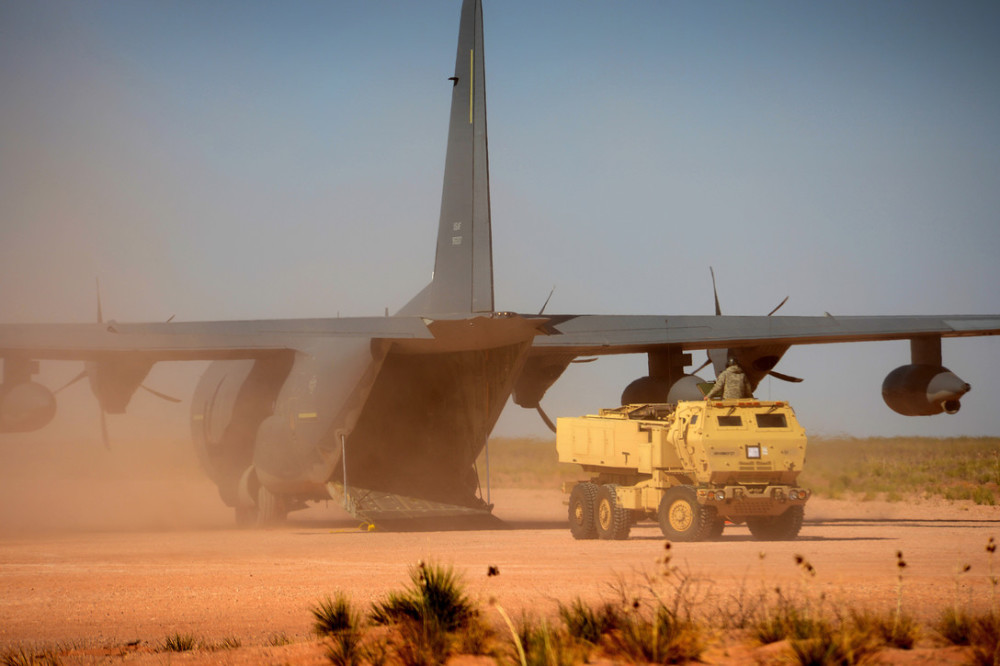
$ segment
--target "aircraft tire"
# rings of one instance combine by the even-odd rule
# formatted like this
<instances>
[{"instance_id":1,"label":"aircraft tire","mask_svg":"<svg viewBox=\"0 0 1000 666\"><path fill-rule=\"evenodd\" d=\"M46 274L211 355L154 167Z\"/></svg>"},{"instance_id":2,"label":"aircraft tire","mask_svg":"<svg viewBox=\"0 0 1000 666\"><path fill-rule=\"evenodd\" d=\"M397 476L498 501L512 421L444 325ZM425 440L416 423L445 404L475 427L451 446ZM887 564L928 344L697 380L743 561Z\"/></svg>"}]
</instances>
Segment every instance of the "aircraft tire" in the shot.
<instances>
[{"instance_id":1,"label":"aircraft tire","mask_svg":"<svg viewBox=\"0 0 1000 666\"><path fill-rule=\"evenodd\" d=\"M571 491L569 502L568 517L572 536L578 540L588 540L597 538L597 531L595 519L595 507L598 487L595 483L586 482L576 484Z\"/></svg>"},{"instance_id":2,"label":"aircraft tire","mask_svg":"<svg viewBox=\"0 0 1000 666\"><path fill-rule=\"evenodd\" d=\"M599 487L596 498L595 517L595 525L598 538L605 540L624 540L628 538L631 526L631 518L628 511L619 505L616 492L617 484L607 484Z\"/></svg>"},{"instance_id":3,"label":"aircraft tire","mask_svg":"<svg viewBox=\"0 0 1000 666\"><path fill-rule=\"evenodd\" d=\"M789 507L784 513L776 516L748 517L746 522L751 533L756 540L773 541L792 540L796 538L802 526L804 517L804 508L801 504Z\"/></svg>"},{"instance_id":4,"label":"aircraft tire","mask_svg":"<svg viewBox=\"0 0 1000 666\"><path fill-rule=\"evenodd\" d=\"M256 518L256 527L267 527L277 525L285 520L287 513L285 509L283 500L262 485L258 489L257 497Z\"/></svg>"},{"instance_id":5,"label":"aircraft tire","mask_svg":"<svg viewBox=\"0 0 1000 666\"><path fill-rule=\"evenodd\" d=\"M709 538L716 516L714 511L708 511L698 503L695 490L688 486L676 486L666 491L660 502L658 509L658 521L662 532L669 540L679 542L692 542Z\"/></svg>"}]
</instances>

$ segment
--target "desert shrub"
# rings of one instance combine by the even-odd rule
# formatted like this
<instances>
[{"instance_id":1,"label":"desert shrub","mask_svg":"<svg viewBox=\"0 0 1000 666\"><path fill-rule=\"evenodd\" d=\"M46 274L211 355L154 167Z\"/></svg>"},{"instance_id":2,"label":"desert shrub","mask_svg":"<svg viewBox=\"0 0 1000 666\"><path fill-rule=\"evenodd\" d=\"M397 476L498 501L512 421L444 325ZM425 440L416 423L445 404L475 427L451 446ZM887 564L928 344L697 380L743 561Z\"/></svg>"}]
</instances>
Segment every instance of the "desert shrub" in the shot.
<instances>
[{"instance_id":1,"label":"desert shrub","mask_svg":"<svg viewBox=\"0 0 1000 666\"><path fill-rule=\"evenodd\" d=\"M605 602L595 609L585 603L579 597L568 606L560 603L559 608L559 616L569 636L577 640L585 641L593 645L597 645L603 636L618 628L622 622L621 613L618 606L609 602Z\"/></svg>"},{"instance_id":2,"label":"desert shrub","mask_svg":"<svg viewBox=\"0 0 1000 666\"><path fill-rule=\"evenodd\" d=\"M327 597L314 606L310 610L314 618L313 629L318 636L331 636L344 631L357 631L361 626L360 614L352 608L350 600L343 593L339 593L333 598Z\"/></svg>"},{"instance_id":3,"label":"desert shrub","mask_svg":"<svg viewBox=\"0 0 1000 666\"><path fill-rule=\"evenodd\" d=\"M610 642L612 646L635 661L645 661L659 663L681 663L698 659L705 647L702 627L690 619L679 619L671 614L664 606L658 606L650 618L637 611L626 615L619 629L611 635Z\"/></svg>"},{"instance_id":4,"label":"desert shrub","mask_svg":"<svg viewBox=\"0 0 1000 666\"><path fill-rule=\"evenodd\" d=\"M869 635L844 629L836 631L827 627L812 638L792 640L790 646L796 663L802 666L819 666L838 665L849 666L860 663L877 650L876 644Z\"/></svg>"},{"instance_id":5,"label":"desert shrub","mask_svg":"<svg viewBox=\"0 0 1000 666\"><path fill-rule=\"evenodd\" d=\"M3 653L0 657L0 663L3 666L57 666L61 663L57 656L52 652L47 650L37 651L27 649L22 647L11 649Z\"/></svg>"},{"instance_id":6,"label":"desert shrub","mask_svg":"<svg viewBox=\"0 0 1000 666\"><path fill-rule=\"evenodd\" d=\"M339 593L333 598L327 597L310 609L314 619L313 629L316 634L330 639L326 654L331 663L341 666L351 666L362 663L364 654L362 641L361 614L353 609L349 599L343 593Z\"/></svg>"},{"instance_id":7,"label":"desert shrub","mask_svg":"<svg viewBox=\"0 0 1000 666\"><path fill-rule=\"evenodd\" d=\"M405 664L423 664L442 663L452 651L456 632L468 630L478 619L478 611L466 594L459 578L452 568L420 562L410 570L411 586L401 592L391 592L385 600L375 603L371 615L373 621L379 624L396 625L401 639L395 647L398 659Z\"/></svg>"},{"instance_id":8,"label":"desert shrub","mask_svg":"<svg viewBox=\"0 0 1000 666\"><path fill-rule=\"evenodd\" d=\"M225 638L218 643L207 647L208 649L215 650L228 650L237 649L242 646L242 642L239 638L232 636Z\"/></svg>"},{"instance_id":9,"label":"desert shrub","mask_svg":"<svg viewBox=\"0 0 1000 666\"><path fill-rule=\"evenodd\" d=\"M974 617L963 608L947 607L940 615L934 627L949 644L965 646L971 644L973 632L976 623Z\"/></svg>"},{"instance_id":10,"label":"desert shrub","mask_svg":"<svg viewBox=\"0 0 1000 666\"><path fill-rule=\"evenodd\" d=\"M996 502L994 495L988 488L977 486L972 490L972 500L978 505L983 505L994 506Z\"/></svg>"},{"instance_id":11,"label":"desert shrub","mask_svg":"<svg viewBox=\"0 0 1000 666\"><path fill-rule=\"evenodd\" d=\"M519 643L523 651L523 660L518 654L518 659L526 666L569 666L587 661L589 649L571 636L566 631L551 627L546 620L536 621L523 616L517 632Z\"/></svg>"},{"instance_id":12,"label":"desert shrub","mask_svg":"<svg viewBox=\"0 0 1000 666\"><path fill-rule=\"evenodd\" d=\"M171 652L181 652L193 650L197 644L197 640L193 635L187 634L176 633L166 637L163 646L163 650Z\"/></svg>"},{"instance_id":13,"label":"desert shrub","mask_svg":"<svg viewBox=\"0 0 1000 666\"><path fill-rule=\"evenodd\" d=\"M750 627L752 636L762 643L771 643L787 639L799 640L810 639L831 632L829 621L814 613L807 602L793 598L779 588L775 588L775 602L762 604L757 615Z\"/></svg>"},{"instance_id":14,"label":"desert shrub","mask_svg":"<svg viewBox=\"0 0 1000 666\"><path fill-rule=\"evenodd\" d=\"M911 616L904 614L880 614L865 610L852 610L848 625L851 631L857 634L871 637L873 641L879 644L901 649L912 649L920 635L919 625Z\"/></svg>"},{"instance_id":15,"label":"desert shrub","mask_svg":"<svg viewBox=\"0 0 1000 666\"><path fill-rule=\"evenodd\" d=\"M465 626L477 612L474 606L465 593L459 578L452 568L426 564L421 562L410 570L411 587L401 592L391 592L385 600L375 604L372 611L372 620L380 624L390 624L406 620L414 621L426 625L434 625L445 631L454 631Z\"/></svg>"},{"instance_id":16,"label":"desert shrub","mask_svg":"<svg viewBox=\"0 0 1000 666\"><path fill-rule=\"evenodd\" d=\"M991 612L976 619L971 637L972 653L970 661L977 666L995 666L1000 663L1000 618Z\"/></svg>"},{"instance_id":17,"label":"desert shrub","mask_svg":"<svg viewBox=\"0 0 1000 666\"><path fill-rule=\"evenodd\" d=\"M982 504L995 503L1000 480L1000 439L988 437L973 438L965 437L943 439L911 437L856 439L815 437L810 439L809 460L799 480L803 486L832 497L840 497L847 493L871 499L882 496L892 500L909 495L940 496L950 500L972 500Z\"/></svg>"}]
</instances>

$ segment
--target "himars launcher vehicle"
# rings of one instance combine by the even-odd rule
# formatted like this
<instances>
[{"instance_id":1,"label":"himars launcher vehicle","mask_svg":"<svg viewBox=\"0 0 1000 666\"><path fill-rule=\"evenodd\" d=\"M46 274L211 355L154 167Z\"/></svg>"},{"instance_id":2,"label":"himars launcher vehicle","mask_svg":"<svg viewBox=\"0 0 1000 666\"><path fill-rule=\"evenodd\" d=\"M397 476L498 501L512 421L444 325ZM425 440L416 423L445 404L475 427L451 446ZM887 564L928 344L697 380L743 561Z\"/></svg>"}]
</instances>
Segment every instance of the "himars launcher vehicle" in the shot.
<instances>
[{"instance_id":1,"label":"himars launcher vehicle","mask_svg":"<svg viewBox=\"0 0 1000 666\"><path fill-rule=\"evenodd\" d=\"M646 518L657 520L664 535L673 541L695 541L719 538L727 522L747 525L754 537L763 540L794 539L801 527L809 491L796 483L806 459L806 433L787 402L741 399L629 405L578 418L560 417L557 422L557 449L560 463L578 463L592 478L572 486L568 513L571 532L576 539L626 539L633 523Z\"/></svg>"},{"instance_id":2,"label":"himars launcher vehicle","mask_svg":"<svg viewBox=\"0 0 1000 666\"><path fill-rule=\"evenodd\" d=\"M454 75L441 77L452 98L433 280L395 315L383 317L148 323L30 324L0 324L3 377L0 386L0 432L26 432L44 427L57 412L53 390L32 380L42 360L79 360L102 414L123 412L155 363L186 360L213 361L194 390L191 431L202 463L241 522L272 523L303 503L346 491L352 511L369 519L486 512L491 508L477 496L476 460L507 401L541 411L540 400L571 363L581 356L633 353L647 354L649 373L626 386L622 402L670 402L697 397L697 378L686 371L693 350L709 350L715 358L737 357L755 386L765 376L789 378L773 370L790 345L910 339L912 358L885 379L882 395L893 410L910 415L954 412L970 386L941 365L941 338L1000 334L1000 315L831 317L713 316L522 314L500 311L494 304L482 12L481 0L463 0Z\"/></svg>"}]
</instances>

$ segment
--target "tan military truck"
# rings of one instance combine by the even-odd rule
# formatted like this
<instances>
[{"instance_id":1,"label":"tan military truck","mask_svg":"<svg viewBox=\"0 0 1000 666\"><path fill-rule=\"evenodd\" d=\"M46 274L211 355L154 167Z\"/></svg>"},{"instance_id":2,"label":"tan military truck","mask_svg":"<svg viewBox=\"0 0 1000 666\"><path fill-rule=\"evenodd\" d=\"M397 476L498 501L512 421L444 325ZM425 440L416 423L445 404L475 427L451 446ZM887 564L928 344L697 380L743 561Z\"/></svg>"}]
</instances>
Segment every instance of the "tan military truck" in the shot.
<instances>
[{"instance_id":1,"label":"tan military truck","mask_svg":"<svg viewBox=\"0 0 1000 666\"><path fill-rule=\"evenodd\" d=\"M763 540L793 540L800 531L809 491L796 485L805 460L806 434L788 403L744 399L632 405L601 410L600 414L557 419L557 448L560 462L578 464L592 477L571 487L569 503L570 532L577 539L627 539L632 525L643 518L657 520L665 537L675 541L694 541L719 538L727 522L747 525L755 538Z\"/></svg>"}]
</instances>

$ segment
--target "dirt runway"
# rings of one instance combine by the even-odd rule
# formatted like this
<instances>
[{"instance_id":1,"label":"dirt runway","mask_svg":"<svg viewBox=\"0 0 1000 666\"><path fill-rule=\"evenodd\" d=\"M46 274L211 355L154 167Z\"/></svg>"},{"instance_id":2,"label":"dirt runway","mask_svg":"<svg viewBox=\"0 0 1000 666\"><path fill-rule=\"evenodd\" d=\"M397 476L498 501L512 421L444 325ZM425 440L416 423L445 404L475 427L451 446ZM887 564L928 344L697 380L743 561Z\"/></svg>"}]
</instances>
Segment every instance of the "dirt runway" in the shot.
<instances>
[{"instance_id":1,"label":"dirt runway","mask_svg":"<svg viewBox=\"0 0 1000 666\"><path fill-rule=\"evenodd\" d=\"M132 531L96 526L70 531L8 529L0 537L0 641L3 646L69 644L87 646L122 644L139 640L155 644L177 631L209 640L237 637L244 645L266 645L276 634L302 640L310 634L310 606L324 596L343 590L362 606L408 584L408 568L421 559L453 566L463 575L471 595L486 606L495 601L513 614L553 612L559 601L612 599L619 585L641 595L646 574L656 573L665 543L655 524L639 524L627 542L573 541L566 526L564 496L552 490L493 490L496 512L508 529L448 532L363 532L336 507L318 507L294 515L287 526L262 532L229 528L229 514L208 503L196 528L169 526ZM904 606L912 613L930 618L951 602L988 608L991 597L986 539L1000 536L1000 509L936 502L891 503L812 500L800 538L791 542L756 542L744 527L728 527L720 542L672 545L672 562L697 579L706 604L733 605L740 590L780 587L826 596L830 604L881 609L895 608L897 589L897 550L905 555ZM802 555L818 573L806 581L793 556ZM489 566L498 567L500 576L486 577Z\"/></svg>"}]
</instances>

